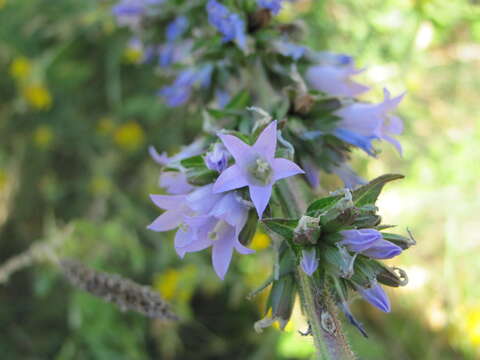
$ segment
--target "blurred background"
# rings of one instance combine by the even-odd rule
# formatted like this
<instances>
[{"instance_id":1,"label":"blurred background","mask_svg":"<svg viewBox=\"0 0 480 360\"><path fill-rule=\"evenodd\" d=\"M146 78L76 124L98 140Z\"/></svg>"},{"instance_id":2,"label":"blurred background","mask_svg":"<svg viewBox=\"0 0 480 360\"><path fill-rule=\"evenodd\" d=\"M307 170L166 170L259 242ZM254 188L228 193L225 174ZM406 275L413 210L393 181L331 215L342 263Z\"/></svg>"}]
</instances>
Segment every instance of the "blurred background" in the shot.
<instances>
[{"instance_id":1,"label":"blurred background","mask_svg":"<svg viewBox=\"0 0 480 360\"><path fill-rule=\"evenodd\" d=\"M118 273L156 288L174 307L183 320L179 325L153 321L133 313L121 313L113 306L71 287L56 267L43 260L0 281L0 351L3 359L218 359L308 359L313 351L311 340L296 333L306 328L298 308L284 333L273 327L257 335L252 324L263 316L264 294L249 302L246 295L264 281L272 265L268 236L258 233L253 241L256 256L234 258L233 267L223 283L212 272L207 254L191 254L182 263L174 253L171 235L149 232L145 228L157 214L147 195L158 191L158 166L148 157L147 148L150 144L172 153L194 137L201 125L187 116L188 109L167 109L154 94L163 82L152 65L139 64L142 54L129 44L130 33L117 27L110 11L111 2L94 0L30 1L0 0L0 263L42 242L55 242L60 255L75 258L94 268ZM358 151L354 157L354 168L367 179L389 172L404 173L407 179L388 185L378 204L385 223L398 224L397 232L405 233L408 226L418 241L417 247L390 262L408 271L410 281L407 287L390 291L394 311L387 315L360 301L352 308L371 336L367 339L345 324L353 347L361 359L480 359L480 266L479 255L480 173L480 5L478 1L404 0L301 0L282 11L280 21L302 19L309 24L305 42L313 48L352 54L366 71L360 78L375 89L363 98L380 101L384 85L395 94L405 90L408 94L399 111L407 126L401 139L405 152L401 158L389 144L377 145L383 150L379 159L368 159ZM331 184L338 180L327 176L322 180Z\"/></svg>"}]
</instances>

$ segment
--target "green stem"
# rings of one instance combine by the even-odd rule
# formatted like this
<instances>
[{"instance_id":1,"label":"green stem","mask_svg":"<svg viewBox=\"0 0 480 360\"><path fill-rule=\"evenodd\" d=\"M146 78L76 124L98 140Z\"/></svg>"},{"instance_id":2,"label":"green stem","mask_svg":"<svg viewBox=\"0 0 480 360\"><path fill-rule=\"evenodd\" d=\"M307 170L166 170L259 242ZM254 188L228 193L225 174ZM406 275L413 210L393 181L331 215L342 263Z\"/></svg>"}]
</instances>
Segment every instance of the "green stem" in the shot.
<instances>
[{"instance_id":1,"label":"green stem","mask_svg":"<svg viewBox=\"0 0 480 360\"><path fill-rule=\"evenodd\" d=\"M344 334L343 333L341 323L337 316L338 312L335 304L328 292L326 288L320 288L313 279L303 272L301 268L297 266L296 275L302 308L311 328L311 332L317 352L316 353L316 359L325 360L351 360L356 358L350 347ZM279 184L279 195L281 198L281 202L284 207L285 216L294 217L300 217L305 210L306 206L299 188L293 181L285 181Z\"/></svg>"}]
</instances>

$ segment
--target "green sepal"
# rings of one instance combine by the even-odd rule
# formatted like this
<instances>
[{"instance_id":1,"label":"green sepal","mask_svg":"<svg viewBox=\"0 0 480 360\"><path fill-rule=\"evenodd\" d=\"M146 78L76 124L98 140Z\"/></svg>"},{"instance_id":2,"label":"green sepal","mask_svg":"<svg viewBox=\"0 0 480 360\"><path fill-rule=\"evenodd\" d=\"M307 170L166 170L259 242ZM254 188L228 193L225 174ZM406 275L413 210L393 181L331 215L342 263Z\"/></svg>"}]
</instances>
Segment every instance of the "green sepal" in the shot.
<instances>
[{"instance_id":1,"label":"green sepal","mask_svg":"<svg viewBox=\"0 0 480 360\"><path fill-rule=\"evenodd\" d=\"M242 113L237 110L233 110L217 109L207 108L206 111L208 114L217 120L232 116L237 116L241 114Z\"/></svg>"},{"instance_id":2,"label":"green sepal","mask_svg":"<svg viewBox=\"0 0 480 360\"><path fill-rule=\"evenodd\" d=\"M355 255L350 255L348 251L343 248L344 253L341 252L341 248L334 246L327 246L321 249L322 259L326 265L328 272L334 276L348 278L353 275L353 266L355 259Z\"/></svg>"},{"instance_id":3,"label":"green sepal","mask_svg":"<svg viewBox=\"0 0 480 360\"><path fill-rule=\"evenodd\" d=\"M293 241L294 231L298 224L298 219L269 218L271 219L263 219L262 221L268 229L281 236L285 239L289 241Z\"/></svg>"},{"instance_id":4,"label":"green sepal","mask_svg":"<svg viewBox=\"0 0 480 360\"><path fill-rule=\"evenodd\" d=\"M375 204L376 201L385 184L391 181L404 178L404 176L399 174L387 174L379 177L360 187L352 192L353 200L356 206L361 206L369 204Z\"/></svg>"},{"instance_id":5,"label":"green sepal","mask_svg":"<svg viewBox=\"0 0 480 360\"><path fill-rule=\"evenodd\" d=\"M416 244L416 242L413 238L409 238L401 235L390 233L382 233L383 238L391 242L405 250L412 246Z\"/></svg>"},{"instance_id":6,"label":"green sepal","mask_svg":"<svg viewBox=\"0 0 480 360\"><path fill-rule=\"evenodd\" d=\"M239 236L239 240L242 245L247 246L250 244L256 232L258 222L258 218L257 213L254 209L251 209L248 214L248 219Z\"/></svg>"},{"instance_id":7,"label":"green sepal","mask_svg":"<svg viewBox=\"0 0 480 360\"><path fill-rule=\"evenodd\" d=\"M381 223L381 217L375 213L379 210L372 204L368 204L358 208L359 213L354 222L353 225L359 228L374 228Z\"/></svg>"},{"instance_id":8,"label":"green sepal","mask_svg":"<svg viewBox=\"0 0 480 360\"><path fill-rule=\"evenodd\" d=\"M315 217L319 216L321 213L327 210L337 203L342 197L341 195L336 195L334 196L330 196L326 197L316 200L309 205L306 212L306 215L310 216Z\"/></svg>"},{"instance_id":9,"label":"green sepal","mask_svg":"<svg viewBox=\"0 0 480 360\"><path fill-rule=\"evenodd\" d=\"M382 271L382 267L381 267L379 262L369 258L359 255L356 260L354 266L354 273L350 280L364 287L368 287L370 283L376 279L378 274Z\"/></svg>"},{"instance_id":10,"label":"green sepal","mask_svg":"<svg viewBox=\"0 0 480 360\"><path fill-rule=\"evenodd\" d=\"M377 275L377 280L381 283L387 286L394 287L404 286L408 283L408 279L405 272L401 269L397 268L391 268L379 263L382 268ZM399 271L400 275L395 272L395 270Z\"/></svg>"},{"instance_id":11,"label":"green sepal","mask_svg":"<svg viewBox=\"0 0 480 360\"><path fill-rule=\"evenodd\" d=\"M233 97L225 107L226 110L232 110L234 109L239 110L243 110L249 104L250 100L250 95L248 91L246 90L242 90Z\"/></svg>"},{"instance_id":12,"label":"green sepal","mask_svg":"<svg viewBox=\"0 0 480 360\"><path fill-rule=\"evenodd\" d=\"M282 319L281 325L286 325L290 318L292 313L297 289L295 279L293 273L288 275L284 276L277 281L273 282L267 302L266 310L271 309L272 317Z\"/></svg>"}]
</instances>

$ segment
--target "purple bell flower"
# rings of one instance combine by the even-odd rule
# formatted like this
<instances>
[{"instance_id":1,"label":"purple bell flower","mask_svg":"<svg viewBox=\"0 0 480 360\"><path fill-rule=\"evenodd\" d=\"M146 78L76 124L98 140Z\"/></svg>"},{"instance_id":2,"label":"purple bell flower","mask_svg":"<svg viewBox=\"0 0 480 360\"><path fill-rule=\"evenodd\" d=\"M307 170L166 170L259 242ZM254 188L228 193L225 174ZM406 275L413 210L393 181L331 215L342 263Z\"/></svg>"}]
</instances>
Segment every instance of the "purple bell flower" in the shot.
<instances>
[{"instance_id":1,"label":"purple bell flower","mask_svg":"<svg viewBox=\"0 0 480 360\"><path fill-rule=\"evenodd\" d=\"M215 92L215 96L216 102L219 108L222 109L230 102L231 98L231 96L228 91L225 90L220 88L217 88Z\"/></svg>"},{"instance_id":2,"label":"purple bell flower","mask_svg":"<svg viewBox=\"0 0 480 360\"><path fill-rule=\"evenodd\" d=\"M153 146L149 146L149 154L154 160L154 161L163 166L169 165L172 166L179 167L178 171L162 171L159 178L159 186L165 189L169 194L186 194L195 188L187 182L187 178L185 173L178 163L183 159L198 155L203 151L203 140L197 140L188 146L184 147L181 151L174 156L170 157L164 152L160 155Z\"/></svg>"},{"instance_id":3,"label":"purple bell flower","mask_svg":"<svg viewBox=\"0 0 480 360\"><path fill-rule=\"evenodd\" d=\"M303 57L306 52L306 48L303 46L284 40L274 41L274 46L277 51L282 55L286 57L290 57L294 60L296 61Z\"/></svg>"},{"instance_id":4,"label":"purple bell flower","mask_svg":"<svg viewBox=\"0 0 480 360\"><path fill-rule=\"evenodd\" d=\"M312 276L313 273L317 270L319 263L319 261L316 255L316 251L315 247L310 249L302 249L302 258L300 262L302 269L307 275Z\"/></svg>"},{"instance_id":5,"label":"purple bell flower","mask_svg":"<svg viewBox=\"0 0 480 360\"><path fill-rule=\"evenodd\" d=\"M131 28L137 28L140 24L140 22L147 11L149 6L154 6L162 3L165 0L120 0L112 9L112 13L116 16L118 24L121 26L127 26Z\"/></svg>"},{"instance_id":6,"label":"purple bell flower","mask_svg":"<svg viewBox=\"0 0 480 360\"><path fill-rule=\"evenodd\" d=\"M365 300L382 311L387 313L391 311L391 307L389 299L382 287L376 283L371 286L371 287L367 288L357 285L356 286L357 290Z\"/></svg>"},{"instance_id":7,"label":"purple bell flower","mask_svg":"<svg viewBox=\"0 0 480 360\"><path fill-rule=\"evenodd\" d=\"M184 33L187 30L188 26L188 21L186 17L184 16L179 16L167 25L166 30L166 36L167 42L173 42L179 39Z\"/></svg>"},{"instance_id":8,"label":"purple bell flower","mask_svg":"<svg viewBox=\"0 0 480 360\"><path fill-rule=\"evenodd\" d=\"M356 69L353 63L349 63L346 65L322 64L309 67L306 73L306 79L310 86L315 89L326 93L333 96L350 97L355 97L369 90L369 87L363 85L353 81L351 77L362 72L363 70Z\"/></svg>"},{"instance_id":9,"label":"purple bell flower","mask_svg":"<svg viewBox=\"0 0 480 360\"><path fill-rule=\"evenodd\" d=\"M196 74L193 69L186 69L181 72L177 77L172 85L166 86L159 91L159 94L164 97L168 106L173 107L177 107L187 102L190 97Z\"/></svg>"},{"instance_id":10,"label":"purple bell flower","mask_svg":"<svg viewBox=\"0 0 480 360\"><path fill-rule=\"evenodd\" d=\"M164 44L158 47L158 62L160 67L166 67L172 64L178 63L183 61L188 55L190 55L193 44L193 41L189 40L180 41L169 43Z\"/></svg>"},{"instance_id":11,"label":"purple bell flower","mask_svg":"<svg viewBox=\"0 0 480 360\"><path fill-rule=\"evenodd\" d=\"M216 181L213 189L214 193L220 193L231 190L248 186L251 200L254 204L260 219L268 203L272 193L272 188L275 182L281 179L305 172L300 167L291 161L283 158L275 158L276 145L277 141L277 123L274 121L262 131L254 145L248 145L235 136L220 134L219 136L223 143L235 160L235 164L223 171Z\"/></svg>"},{"instance_id":12,"label":"purple bell flower","mask_svg":"<svg viewBox=\"0 0 480 360\"><path fill-rule=\"evenodd\" d=\"M181 225L184 216L189 214L192 212L187 205L187 195L149 195L154 204L160 208L166 211L155 219L147 228L154 231L160 232L172 230Z\"/></svg>"},{"instance_id":13,"label":"purple bell flower","mask_svg":"<svg viewBox=\"0 0 480 360\"><path fill-rule=\"evenodd\" d=\"M209 0L206 6L209 21L223 36L222 41L225 42L234 41L242 50L246 50L246 42L245 23L241 17L238 14L230 12L229 9L215 0Z\"/></svg>"},{"instance_id":14,"label":"purple bell flower","mask_svg":"<svg viewBox=\"0 0 480 360\"><path fill-rule=\"evenodd\" d=\"M317 189L320 184L319 170L318 168L311 159L307 158L304 158L300 160L302 167L303 168L305 172L305 176L308 182L313 189Z\"/></svg>"},{"instance_id":15,"label":"purple bell flower","mask_svg":"<svg viewBox=\"0 0 480 360\"><path fill-rule=\"evenodd\" d=\"M186 174L181 171L165 171L160 174L159 181L159 186L163 188L170 194L185 194L191 192L195 187L188 183Z\"/></svg>"},{"instance_id":16,"label":"purple bell flower","mask_svg":"<svg viewBox=\"0 0 480 360\"><path fill-rule=\"evenodd\" d=\"M195 69L191 68L181 71L172 85L166 86L159 91L158 94L165 98L166 103L170 107L177 107L186 103L190 98L193 86L197 84L203 87L209 86L213 69L212 64L207 64Z\"/></svg>"},{"instance_id":17,"label":"purple bell flower","mask_svg":"<svg viewBox=\"0 0 480 360\"><path fill-rule=\"evenodd\" d=\"M257 3L259 7L270 10L274 15L278 14L282 8L282 2L286 0L257 0Z\"/></svg>"},{"instance_id":18,"label":"purple bell flower","mask_svg":"<svg viewBox=\"0 0 480 360\"><path fill-rule=\"evenodd\" d=\"M378 231L374 229L362 229L358 230L344 230L340 232L344 240L339 241L339 245L345 246L350 251L362 254L369 257L377 259L389 259L398 255L403 251L400 247L388 241L383 239L382 234Z\"/></svg>"},{"instance_id":19,"label":"purple bell flower","mask_svg":"<svg viewBox=\"0 0 480 360\"><path fill-rule=\"evenodd\" d=\"M330 170L339 177L343 182L345 187L349 189L353 189L359 186L367 183L365 180L355 173L347 163L342 163L336 166Z\"/></svg>"},{"instance_id":20,"label":"purple bell flower","mask_svg":"<svg viewBox=\"0 0 480 360\"><path fill-rule=\"evenodd\" d=\"M392 136L401 134L403 130L403 123L401 119L396 116L390 114L398 105L403 98L404 94L391 98L389 91L384 88L384 98L383 102L379 104L355 103L342 108L333 113L341 119L338 123L338 127L333 134L345 141L361 148L371 155L373 155L373 148L371 141L376 139L381 140L385 140L393 144L401 155L402 148L399 142Z\"/></svg>"},{"instance_id":21,"label":"purple bell flower","mask_svg":"<svg viewBox=\"0 0 480 360\"><path fill-rule=\"evenodd\" d=\"M216 143L211 151L207 153L204 159L207 167L212 170L216 171L220 173L227 168L230 155L222 143Z\"/></svg>"},{"instance_id":22,"label":"purple bell flower","mask_svg":"<svg viewBox=\"0 0 480 360\"><path fill-rule=\"evenodd\" d=\"M364 337L368 338L368 335L362 324L355 318L351 312L349 307L346 301L342 301L339 305L344 314L351 324L357 328L361 333Z\"/></svg>"},{"instance_id":23,"label":"purple bell flower","mask_svg":"<svg viewBox=\"0 0 480 360\"><path fill-rule=\"evenodd\" d=\"M219 194L212 193L212 184L193 189L189 195L151 195L152 200L157 206L166 211L158 217L147 228L154 231L167 231L179 227L175 237L175 248L179 256L183 258L186 253L200 251L212 246L212 261L214 269L218 276L223 279L228 269L234 249L241 254L249 254L255 252L243 246L238 239L239 235L245 224L248 216L248 208L237 196L236 192L230 192Z\"/></svg>"}]
</instances>

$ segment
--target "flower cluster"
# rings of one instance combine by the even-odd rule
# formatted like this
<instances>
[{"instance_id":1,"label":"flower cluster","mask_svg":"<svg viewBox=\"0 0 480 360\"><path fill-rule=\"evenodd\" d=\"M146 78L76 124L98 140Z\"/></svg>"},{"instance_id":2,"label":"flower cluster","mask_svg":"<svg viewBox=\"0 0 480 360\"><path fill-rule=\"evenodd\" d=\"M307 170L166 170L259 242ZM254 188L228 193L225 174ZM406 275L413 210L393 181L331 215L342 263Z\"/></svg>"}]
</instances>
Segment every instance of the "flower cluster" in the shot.
<instances>
[{"instance_id":1,"label":"flower cluster","mask_svg":"<svg viewBox=\"0 0 480 360\"><path fill-rule=\"evenodd\" d=\"M162 75L171 80L157 92L168 107L174 108L190 103L202 106L204 136L170 158L150 147L151 157L162 166L159 183L166 193L151 195L152 202L163 211L147 228L159 232L176 230L175 247L178 256L211 248L213 269L222 280L226 276L234 251L251 255L248 245L259 223L280 236L284 243L276 248L276 270L267 305L273 319L279 319L283 327L291 316L298 284L295 272L330 294L352 324L365 334L364 330L348 309L351 293L355 292L384 312L390 312L390 302L381 285L402 286L407 279L403 271L386 266L380 260L393 258L415 243L413 239L386 232L374 204L385 183L401 177L387 174L368 183L357 175L348 163L352 148L359 148L374 158L377 154L373 141L384 140L393 144L401 155L403 149L396 137L403 132L403 122L394 114L405 94L394 96L385 88L383 102L371 103L358 99L371 89L357 80L365 70L357 67L350 55L314 50L296 42L299 32L296 24L280 24L275 17L281 10L285 0L261 0L244 2L205 0L195 2L160 0L122 0L112 9L119 23L130 27L137 37L133 44L144 52L143 61L156 62ZM283 179L299 174L314 188L320 184L319 171L337 174L346 188L313 202L299 219L292 218L300 212L291 210L293 200L297 195ZM261 119L252 122L251 109L261 114ZM159 24L153 31L146 26L150 23ZM253 102L269 111L251 107Z\"/></svg>"},{"instance_id":2,"label":"flower cluster","mask_svg":"<svg viewBox=\"0 0 480 360\"><path fill-rule=\"evenodd\" d=\"M385 89L385 99L378 104L359 101L357 97L366 93L371 88L355 80L356 76L365 71L356 67L354 59L350 55L321 51L315 51L293 41L294 37L271 17L280 13L284 0L257 0L255 4L223 3L217 0L204 0L188 6L183 14L179 14L172 1L164 0L121 0L112 10L121 24L132 27L138 37L142 37L141 21L146 18L165 25L160 35L155 37L164 39L162 44L141 44L145 51L144 62L158 57L158 64L173 81L156 92L170 108L182 106L193 99L222 108L248 84L248 78L237 71L248 63L257 64L255 69L247 70L260 80L257 93L256 87L251 89L252 97L261 97L260 89L271 88L271 84L262 84L262 74L275 74L275 86L273 90L279 96L289 90L288 106L272 103L268 109L275 112L275 106L289 111L277 114L278 118L289 116L287 137L294 147L306 150L298 154L295 161L304 165L308 182L314 187L318 186L318 172L322 171L338 175L346 187L353 188L365 183L348 165L350 148L359 148L371 156L376 156L374 140L384 140L392 143L401 155L402 149L396 137L403 132L403 121L393 113L403 98L403 94L394 97ZM143 31L145 41L151 41L151 34Z\"/></svg>"},{"instance_id":3,"label":"flower cluster","mask_svg":"<svg viewBox=\"0 0 480 360\"><path fill-rule=\"evenodd\" d=\"M349 291L356 291L367 301L384 312L391 312L390 302L380 283L395 287L406 284L406 274L397 268L392 269L377 260L394 258L415 243L413 239L380 231L386 227L380 225L380 218L376 213L375 202L380 190L385 183L400 177L395 175L387 175L371 182L352 192L346 189L341 193L335 193L328 197L313 202L308 208L305 215L295 222L271 219L265 221L268 228L284 237L296 255L296 261L301 268L320 287L331 286L330 290L352 324L364 333L363 329L350 312L348 305ZM280 266L280 272L287 272L291 262L282 262Z\"/></svg>"},{"instance_id":4,"label":"flower cluster","mask_svg":"<svg viewBox=\"0 0 480 360\"><path fill-rule=\"evenodd\" d=\"M150 195L154 204L165 211L148 226L149 229L160 232L172 230L178 228L175 238L175 248L179 256L183 258L186 253L200 251L212 246L212 261L214 269L218 276L223 279L228 269L234 249L241 254L249 254L254 252L241 244L239 237L246 223L252 202L260 219L270 201L273 185L280 179L303 173L297 165L288 159L274 157L277 146L277 124L274 120L261 132L253 145L249 145L234 135L219 134L218 138L222 141L213 143L210 151L206 151L203 156L188 157L202 152L202 146L200 142L195 143L170 159L164 154L160 155L151 147L151 154L159 164L169 167L161 173L160 183L171 195ZM199 186L189 183L188 173L189 159L196 165L189 168L195 168L197 174L201 167L214 174L210 183ZM239 190L248 186L249 197ZM235 162L228 166L231 160Z\"/></svg>"}]
</instances>

